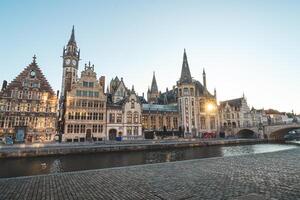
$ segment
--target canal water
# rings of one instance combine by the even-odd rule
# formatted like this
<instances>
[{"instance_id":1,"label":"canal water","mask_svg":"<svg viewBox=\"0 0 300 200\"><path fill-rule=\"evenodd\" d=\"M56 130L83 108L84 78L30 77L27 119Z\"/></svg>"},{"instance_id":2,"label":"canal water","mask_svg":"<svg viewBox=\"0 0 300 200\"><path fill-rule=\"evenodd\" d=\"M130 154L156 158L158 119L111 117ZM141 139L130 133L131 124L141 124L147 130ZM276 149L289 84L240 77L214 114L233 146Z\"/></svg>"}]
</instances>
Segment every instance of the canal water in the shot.
<instances>
[{"instance_id":1,"label":"canal water","mask_svg":"<svg viewBox=\"0 0 300 200\"><path fill-rule=\"evenodd\" d=\"M26 158L18 158L0 159L0 178L9 177L27 176L32 175L57 173L62 172L107 168L154 163L168 162L213 157L222 157L269 152L285 150L298 147L294 145L282 144L255 144L253 145L220 146L218 146L187 148L183 148L158 151L159 150L151 151L121 152L98 153L92 154L69 155L61 156L38 157Z\"/></svg>"}]
</instances>

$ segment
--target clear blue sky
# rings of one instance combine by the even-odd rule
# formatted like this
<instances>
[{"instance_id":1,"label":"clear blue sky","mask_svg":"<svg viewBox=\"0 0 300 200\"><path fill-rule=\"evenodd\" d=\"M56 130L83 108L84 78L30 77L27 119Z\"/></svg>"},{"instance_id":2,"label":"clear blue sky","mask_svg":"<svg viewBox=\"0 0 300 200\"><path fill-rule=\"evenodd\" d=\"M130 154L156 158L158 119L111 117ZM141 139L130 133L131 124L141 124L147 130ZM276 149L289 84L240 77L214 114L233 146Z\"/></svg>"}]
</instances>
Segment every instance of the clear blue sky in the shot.
<instances>
[{"instance_id":1,"label":"clear blue sky","mask_svg":"<svg viewBox=\"0 0 300 200\"><path fill-rule=\"evenodd\" d=\"M73 23L75 25L76 39L81 51L80 71L89 59L95 66L97 74L106 76L107 83L114 76L124 77L125 84L129 87L134 84L139 94L146 91L151 82L153 72L155 70L159 89L165 91L166 87L171 88L179 78L181 68L183 49L186 48L192 76L202 82L202 68L206 69L208 89L212 92L215 86L217 90L218 100L223 100L240 97L244 91L249 104L257 108L274 108L284 112L294 110L300 114L300 1L259 0L255 1L236 1L164 0L145 0L69 1L58 0L44 1L24 1L2 0L0 4L0 53L1 67L0 80L11 80L32 61L33 54L37 54L37 61L52 86L56 90L60 89L62 69L62 48L68 41Z\"/></svg>"}]
</instances>

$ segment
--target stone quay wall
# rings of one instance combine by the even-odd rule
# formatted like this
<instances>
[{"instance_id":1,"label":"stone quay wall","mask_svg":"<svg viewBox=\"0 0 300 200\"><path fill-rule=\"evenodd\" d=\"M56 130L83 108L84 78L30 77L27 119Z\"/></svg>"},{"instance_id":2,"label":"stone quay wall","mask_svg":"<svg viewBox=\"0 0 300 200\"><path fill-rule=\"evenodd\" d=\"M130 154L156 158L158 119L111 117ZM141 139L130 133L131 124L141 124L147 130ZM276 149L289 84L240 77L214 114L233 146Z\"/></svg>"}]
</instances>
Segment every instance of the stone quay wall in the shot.
<instances>
[{"instance_id":1,"label":"stone quay wall","mask_svg":"<svg viewBox=\"0 0 300 200\"><path fill-rule=\"evenodd\" d=\"M106 152L129 151L157 150L160 150L176 148L201 147L219 145L229 145L248 144L263 143L268 141L264 139L233 139L229 140L215 139L213 140L193 140L171 141L147 141L135 143L125 143L121 142L105 143L100 143L66 144L49 144L45 145L41 144L35 145L28 145L6 146L0 146L0 159L3 158L31 157L60 155L77 154L97 153Z\"/></svg>"}]
</instances>

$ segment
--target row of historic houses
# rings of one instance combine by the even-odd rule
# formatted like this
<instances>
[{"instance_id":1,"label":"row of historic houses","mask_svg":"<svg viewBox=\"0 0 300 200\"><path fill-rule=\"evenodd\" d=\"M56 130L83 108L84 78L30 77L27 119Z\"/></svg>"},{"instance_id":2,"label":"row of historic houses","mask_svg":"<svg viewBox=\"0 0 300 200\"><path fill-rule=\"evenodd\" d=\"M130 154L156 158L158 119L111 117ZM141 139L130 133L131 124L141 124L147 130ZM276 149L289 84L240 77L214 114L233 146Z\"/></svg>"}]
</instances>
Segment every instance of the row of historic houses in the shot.
<instances>
[{"instance_id":1,"label":"row of historic houses","mask_svg":"<svg viewBox=\"0 0 300 200\"><path fill-rule=\"evenodd\" d=\"M230 125L224 112L234 109L236 117L230 124L240 125L246 123L251 123L247 116L241 113L241 117L236 113L249 111L242 100L223 102L219 108L217 104L216 91L212 94L208 91L206 81L206 74L203 69L203 83L192 78L188 62L186 51L184 51L180 77L174 86L164 92L159 91L155 75L153 74L152 83L147 92L147 98L137 95L133 86L128 88L123 79L116 76L105 86L105 76L98 77L95 71L95 67L92 63L85 64L83 70L79 72L80 52L75 37L74 26L70 38L63 50L62 81L60 93L54 92L38 65L34 56L32 62L9 84L4 80L0 94L0 137L9 137L18 142L36 142L53 141L56 135L64 142L76 142L127 139L142 139L149 133L174 133L188 137L200 137L208 133L210 137L215 137L221 127Z\"/></svg>"}]
</instances>

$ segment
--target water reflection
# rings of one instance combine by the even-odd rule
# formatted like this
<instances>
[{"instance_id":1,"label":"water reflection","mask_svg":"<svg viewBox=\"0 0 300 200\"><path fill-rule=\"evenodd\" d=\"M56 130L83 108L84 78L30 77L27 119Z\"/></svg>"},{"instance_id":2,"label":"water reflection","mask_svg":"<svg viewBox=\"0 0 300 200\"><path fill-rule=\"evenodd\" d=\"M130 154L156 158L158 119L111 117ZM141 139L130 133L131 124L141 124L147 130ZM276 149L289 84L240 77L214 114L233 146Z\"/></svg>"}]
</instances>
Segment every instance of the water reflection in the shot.
<instances>
[{"instance_id":1,"label":"water reflection","mask_svg":"<svg viewBox=\"0 0 300 200\"><path fill-rule=\"evenodd\" d=\"M157 151L121 152L117 152L90 154L44 157L30 158L6 159L0 160L0 177L11 177L44 174L83 170L117 167L123 166L145 164L176 161L193 159L202 158L215 157L232 156L277 151L293 148L297 147L293 145L279 144L258 144L254 145L230 146L215 146L207 147L187 148Z\"/></svg>"}]
</instances>

